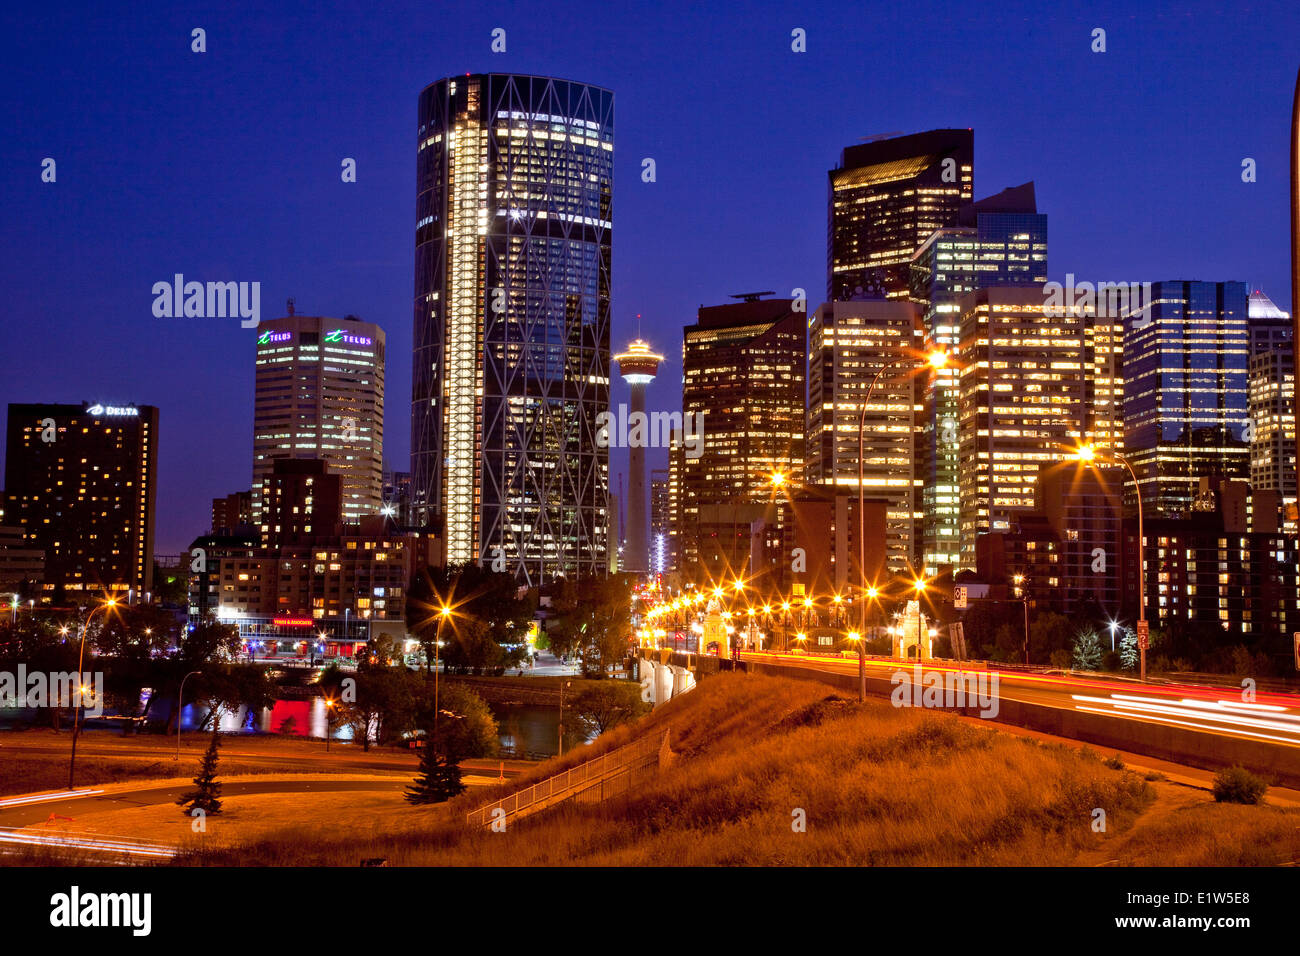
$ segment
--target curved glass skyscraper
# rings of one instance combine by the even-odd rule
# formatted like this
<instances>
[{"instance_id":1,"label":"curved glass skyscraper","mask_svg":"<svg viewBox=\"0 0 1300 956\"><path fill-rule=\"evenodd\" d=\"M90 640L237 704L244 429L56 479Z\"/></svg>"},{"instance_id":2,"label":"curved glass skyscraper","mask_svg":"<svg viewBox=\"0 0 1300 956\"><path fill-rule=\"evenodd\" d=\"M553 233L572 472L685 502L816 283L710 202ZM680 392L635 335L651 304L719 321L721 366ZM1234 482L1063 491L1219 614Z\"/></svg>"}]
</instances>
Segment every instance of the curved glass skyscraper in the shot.
<instances>
[{"instance_id":1,"label":"curved glass skyscraper","mask_svg":"<svg viewBox=\"0 0 1300 956\"><path fill-rule=\"evenodd\" d=\"M608 408L613 144L613 93L597 87L553 78L485 73L444 79L424 89L419 98L411 486L417 523L442 529L448 563L479 563L509 570L531 585L560 574L603 571L607 566L608 450L596 444L596 415Z\"/></svg>"}]
</instances>

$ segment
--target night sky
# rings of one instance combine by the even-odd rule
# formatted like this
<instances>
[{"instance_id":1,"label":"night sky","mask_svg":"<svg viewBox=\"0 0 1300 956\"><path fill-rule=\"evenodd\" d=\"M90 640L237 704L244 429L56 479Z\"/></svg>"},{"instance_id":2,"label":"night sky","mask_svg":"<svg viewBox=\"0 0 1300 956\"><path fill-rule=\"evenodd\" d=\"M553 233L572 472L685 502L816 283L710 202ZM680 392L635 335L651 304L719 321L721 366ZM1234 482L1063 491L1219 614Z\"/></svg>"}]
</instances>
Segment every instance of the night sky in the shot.
<instances>
[{"instance_id":1,"label":"night sky","mask_svg":"<svg viewBox=\"0 0 1300 956\"><path fill-rule=\"evenodd\" d=\"M0 402L113 402L160 406L157 552L175 554L209 526L210 499L251 485L253 333L234 319L154 319L151 286L179 272L199 281L261 281L263 319L281 315L290 296L301 314L359 315L387 332L385 458L402 470L408 466L417 94L447 74L497 71L553 75L602 85L616 92L613 325L615 350L635 334L639 312L645 337L669 356L649 394L652 409L679 406L681 327L734 292L806 288L813 309L825 291L826 175L843 147L875 134L957 126L975 129L975 198L1033 179L1049 225L1049 278L1124 281L1190 279L1247 281L1288 310L1287 137L1300 44L1300 4L1182 2L1161 13L1129 13L1132 2L1083 5L1069 17L1034 3L749 3L707 13L691 3L325 4L273 14L249 4L132 4L112 13L81 6L9 5L0 19L4 135L0 139L0 267L6 348ZM342 158L357 159L358 182L340 182ZM207 30L207 53L190 52L192 28ZM656 159L657 183L641 182L642 158ZM507 53L491 53L491 31L506 29ZM790 51L795 27L806 29L808 53ZM45 156L57 161L57 183L40 181ZM1240 180L1245 157L1258 161L1257 183ZM1106 29L1107 53L1090 51L1095 27ZM627 400L620 380L612 401Z\"/></svg>"}]
</instances>

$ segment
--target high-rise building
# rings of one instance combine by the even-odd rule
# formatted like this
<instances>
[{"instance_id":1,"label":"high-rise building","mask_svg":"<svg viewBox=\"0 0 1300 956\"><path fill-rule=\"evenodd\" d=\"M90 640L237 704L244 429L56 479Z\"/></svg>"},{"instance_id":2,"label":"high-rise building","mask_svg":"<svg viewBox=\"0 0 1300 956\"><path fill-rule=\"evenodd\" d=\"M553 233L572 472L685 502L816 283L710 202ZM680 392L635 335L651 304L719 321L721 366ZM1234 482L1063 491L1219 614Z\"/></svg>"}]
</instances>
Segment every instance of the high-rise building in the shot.
<instances>
[{"instance_id":1,"label":"high-rise building","mask_svg":"<svg viewBox=\"0 0 1300 956\"><path fill-rule=\"evenodd\" d=\"M237 534L252 533L255 526L253 516L253 491L238 492L222 497L212 499L212 514L211 535L222 536Z\"/></svg>"},{"instance_id":2,"label":"high-rise building","mask_svg":"<svg viewBox=\"0 0 1300 956\"><path fill-rule=\"evenodd\" d=\"M1296 370L1291 316L1277 307L1268 296L1257 290L1248 296L1250 351L1248 375L1250 435L1250 483L1253 490L1277 490L1284 505L1294 503L1297 497L1295 380Z\"/></svg>"},{"instance_id":3,"label":"high-rise building","mask_svg":"<svg viewBox=\"0 0 1300 956\"><path fill-rule=\"evenodd\" d=\"M11 404L8 411L4 523L21 527L27 544L45 551L44 589L101 592L149 592L152 588L158 418L156 406L92 404Z\"/></svg>"},{"instance_id":4,"label":"high-rise building","mask_svg":"<svg viewBox=\"0 0 1300 956\"><path fill-rule=\"evenodd\" d=\"M794 483L804 480L806 317L792 299L761 299L755 293L734 304L699 308L696 324L685 327L683 339L683 420L675 455L682 474L678 516L682 570L699 583L749 575L750 526L772 504L772 475L778 472Z\"/></svg>"},{"instance_id":5,"label":"high-rise building","mask_svg":"<svg viewBox=\"0 0 1300 956\"><path fill-rule=\"evenodd\" d=\"M961 315L957 361L959 368L959 471L961 566L975 568L976 540L979 534L1010 530L1013 518L1035 507L1035 483L1043 465L1060 461L1068 448L1078 445L1085 422L1086 369L1083 316L1071 310L1053 309L1046 302L1042 287L985 289L967 294L960 299Z\"/></svg>"},{"instance_id":6,"label":"high-rise building","mask_svg":"<svg viewBox=\"0 0 1300 956\"><path fill-rule=\"evenodd\" d=\"M977 289L1042 283L1047 281L1047 216L1037 212L1034 187L1032 181L960 208L956 225L935 231L915 253L911 263L911 299L921 313L923 327L931 342L950 353L958 346L959 296ZM921 476L921 552L925 573L931 575L960 561L957 434L958 370L954 363L937 371L924 385L923 413L918 423Z\"/></svg>"},{"instance_id":7,"label":"high-rise building","mask_svg":"<svg viewBox=\"0 0 1300 956\"><path fill-rule=\"evenodd\" d=\"M647 440L628 442L629 464L628 528L621 570L636 573L645 573L651 569L650 544L647 529L647 506L645 452ZM638 338L630 344L625 352L614 357L619 365L619 373L629 385L629 422L646 421L646 387L653 381L663 357L652 352L648 343Z\"/></svg>"},{"instance_id":8,"label":"high-rise building","mask_svg":"<svg viewBox=\"0 0 1300 956\"><path fill-rule=\"evenodd\" d=\"M828 275L828 301L846 301L878 289L891 299L909 296L910 264L914 254L934 231L956 224L959 208L973 199L973 132L968 129L941 129L846 147L838 167L829 171Z\"/></svg>"},{"instance_id":9,"label":"high-rise building","mask_svg":"<svg viewBox=\"0 0 1300 956\"><path fill-rule=\"evenodd\" d=\"M1246 285L1239 282L1164 281L1151 283L1150 306L1126 317L1123 352L1125 452L1140 482L1143 506L1149 514L1184 515L1195 507L1201 477L1247 480L1250 474L1250 448L1243 436L1248 425L1249 328Z\"/></svg>"},{"instance_id":10,"label":"high-rise building","mask_svg":"<svg viewBox=\"0 0 1300 956\"><path fill-rule=\"evenodd\" d=\"M916 466L919 439L916 429L925 363L917 310L909 300L878 300L826 303L817 309L810 323L807 437L807 473L809 483L858 494L860 469L864 500L886 502L887 528L886 566L892 573L903 573L915 567L916 527L920 474ZM862 424L862 452L859 458L859 429Z\"/></svg>"},{"instance_id":11,"label":"high-rise building","mask_svg":"<svg viewBox=\"0 0 1300 956\"><path fill-rule=\"evenodd\" d=\"M343 483L340 475L332 473L325 461L318 459L279 459L274 461L272 471L264 477L260 495L262 506L261 539L267 548L307 542L340 532ZM369 521L376 516L367 516Z\"/></svg>"},{"instance_id":12,"label":"high-rise building","mask_svg":"<svg viewBox=\"0 0 1300 956\"><path fill-rule=\"evenodd\" d=\"M352 524L381 511L385 351L385 336L381 327L350 316L340 319L292 314L260 323L257 329L254 424L253 505L255 522L263 524L261 490L277 459L321 459L341 479L343 488L343 520Z\"/></svg>"},{"instance_id":13,"label":"high-rise building","mask_svg":"<svg viewBox=\"0 0 1300 956\"><path fill-rule=\"evenodd\" d=\"M656 573L664 573L676 567L672 558L670 533L671 523L670 482L668 469L652 469L650 483L650 538L651 570Z\"/></svg>"},{"instance_id":14,"label":"high-rise building","mask_svg":"<svg viewBox=\"0 0 1300 956\"><path fill-rule=\"evenodd\" d=\"M470 563L504 559L508 568L532 585L557 574L602 572L607 567L608 451L597 442L597 415L608 408L614 97L607 89L554 78L501 74L455 76L436 82L420 93L418 110L416 250L411 469L416 523L428 527L442 525L448 563Z\"/></svg>"}]
</instances>

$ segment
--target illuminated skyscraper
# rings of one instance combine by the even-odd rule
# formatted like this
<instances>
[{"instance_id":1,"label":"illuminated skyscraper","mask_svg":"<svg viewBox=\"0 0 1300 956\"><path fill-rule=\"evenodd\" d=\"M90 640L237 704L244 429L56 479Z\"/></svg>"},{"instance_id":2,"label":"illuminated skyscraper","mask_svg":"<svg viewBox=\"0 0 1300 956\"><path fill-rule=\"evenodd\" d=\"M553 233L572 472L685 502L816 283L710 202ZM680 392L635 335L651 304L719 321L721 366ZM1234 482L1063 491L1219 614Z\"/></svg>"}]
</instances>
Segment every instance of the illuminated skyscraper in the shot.
<instances>
[{"instance_id":1,"label":"illuminated skyscraper","mask_svg":"<svg viewBox=\"0 0 1300 956\"><path fill-rule=\"evenodd\" d=\"M1151 283L1150 307L1126 321L1123 345L1125 451L1142 486L1143 505L1148 514L1184 515L1192 510L1213 510L1214 502L1198 499L1201 478L1248 480L1250 473L1249 443L1244 439L1249 417L1248 400L1249 333L1246 285L1239 282L1168 281ZM1126 489L1126 501L1132 502L1130 489Z\"/></svg>"},{"instance_id":2,"label":"illuminated skyscraper","mask_svg":"<svg viewBox=\"0 0 1300 956\"><path fill-rule=\"evenodd\" d=\"M21 527L26 544L45 551L45 589L93 592L146 592L152 589L158 414L156 406L93 404L10 404L6 444L4 525Z\"/></svg>"},{"instance_id":3,"label":"illuminated skyscraper","mask_svg":"<svg viewBox=\"0 0 1300 956\"><path fill-rule=\"evenodd\" d=\"M886 502L886 566L892 573L902 573L914 568L917 509L921 478L917 462L920 440L916 429L921 383L918 373L924 365L918 313L912 302L880 300L824 303L815 313L810 323L807 438L807 472L809 484L832 486L837 493L851 489L855 511L860 459L865 500ZM878 373L879 377L866 408L861 460L859 456L859 426L867 393Z\"/></svg>"},{"instance_id":4,"label":"illuminated skyscraper","mask_svg":"<svg viewBox=\"0 0 1300 956\"><path fill-rule=\"evenodd\" d=\"M958 209L973 198L973 132L968 129L941 129L852 146L843 150L839 167L829 172L828 301L845 301L859 297L861 293L880 288L888 298L908 298L912 255L936 230L957 224Z\"/></svg>"},{"instance_id":5,"label":"illuminated skyscraper","mask_svg":"<svg viewBox=\"0 0 1300 956\"><path fill-rule=\"evenodd\" d=\"M681 478L673 515L679 529L680 569L701 584L750 574L751 523L764 517L773 500L771 478L778 470L794 483L804 481L806 316L791 299L761 299L759 293L740 296L742 302L698 309L698 323L685 327L683 339L683 420L678 442L670 454L670 468L678 468Z\"/></svg>"},{"instance_id":6,"label":"illuminated skyscraper","mask_svg":"<svg viewBox=\"0 0 1300 956\"><path fill-rule=\"evenodd\" d=\"M1047 280L1047 216L1037 212L1033 182L1006 190L959 209L957 225L935 231L916 252L911 261L911 299L921 313L925 334L936 345L951 353L958 345L958 298L968 292L985 288L1043 283ZM960 548L958 493L958 367L954 364L939 370L923 383L923 412L918 422L918 462L923 483L920 506L922 559L927 575L958 563Z\"/></svg>"},{"instance_id":7,"label":"illuminated skyscraper","mask_svg":"<svg viewBox=\"0 0 1300 956\"><path fill-rule=\"evenodd\" d=\"M976 567L976 538L983 533L1011 530L1013 519L1035 508L1035 485L1042 467L1061 461L1068 448L1076 446L1084 430L1087 364L1084 337L1085 316L1066 309L1053 310L1046 305L1042 287L996 288L969 293L961 298L957 362L959 366L959 470L961 565Z\"/></svg>"},{"instance_id":8,"label":"illuminated skyscraper","mask_svg":"<svg viewBox=\"0 0 1300 956\"><path fill-rule=\"evenodd\" d=\"M609 405L609 303L612 229L613 93L597 87L548 77L488 74L446 78L426 88L419 97L411 473L416 524L443 529L448 563L500 562L531 585L558 574L603 572L607 567L608 449L598 446L596 417Z\"/></svg>"},{"instance_id":9,"label":"illuminated skyscraper","mask_svg":"<svg viewBox=\"0 0 1300 956\"><path fill-rule=\"evenodd\" d=\"M1291 316L1281 310L1261 291L1255 291L1248 296L1250 353L1248 374L1250 433L1250 484L1254 491L1276 490L1284 504L1295 503L1297 496L1295 380L1296 370Z\"/></svg>"},{"instance_id":10,"label":"illuminated skyscraper","mask_svg":"<svg viewBox=\"0 0 1300 956\"><path fill-rule=\"evenodd\" d=\"M261 500L262 488L277 459L320 459L328 464L330 472L340 477L343 489L342 521L357 524L363 517L380 514L383 503L383 433L385 338L382 328L351 316L339 319L291 314L285 317L261 322L257 328L254 423L253 510L257 526L265 524Z\"/></svg>"},{"instance_id":11,"label":"illuminated skyscraper","mask_svg":"<svg viewBox=\"0 0 1300 956\"><path fill-rule=\"evenodd\" d=\"M621 570L636 573L644 573L650 570L649 544L647 530L647 508L645 454L646 441L629 443L629 483L627 533ZM654 378L663 357L652 352L648 343L638 338L630 344L625 352L614 357L619 364L619 372L630 387L629 420L635 422L634 415L644 419L646 412L646 387Z\"/></svg>"}]
</instances>

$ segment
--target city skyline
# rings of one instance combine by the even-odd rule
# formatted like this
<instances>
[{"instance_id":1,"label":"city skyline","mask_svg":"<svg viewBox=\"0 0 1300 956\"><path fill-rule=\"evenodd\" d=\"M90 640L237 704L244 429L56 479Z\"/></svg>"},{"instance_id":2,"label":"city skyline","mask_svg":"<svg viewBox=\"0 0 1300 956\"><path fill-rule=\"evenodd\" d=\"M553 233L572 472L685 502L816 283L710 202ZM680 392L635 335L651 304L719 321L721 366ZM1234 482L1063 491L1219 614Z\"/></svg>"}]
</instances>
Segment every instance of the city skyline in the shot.
<instances>
[{"instance_id":1,"label":"city skyline","mask_svg":"<svg viewBox=\"0 0 1300 956\"><path fill-rule=\"evenodd\" d=\"M567 76L614 90L623 106L617 171L620 242L614 261L612 337L628 339L638 311L651 340L672 341L700 302L715 302L739 288L820 289L824 286L825 176L839 151L873 132L970 126L977 133L975 197L1033 178L1053 227L1051 280L1072 273L1116 280L1176 277L1243 281L1286 303L1286 115L1293 71L1275 25L1296 14L1280 6L1270 31L1198 8L1194 29L1153 16L1136 32L1114 11L1095 14L1110 31L1110 53L1094 55L1087 46L1092 20L1043 17L1041 34L1012 42L1005 69L979 92L966 67L943 62L943 52L995 37L1013 13L993 14L975 28L925 21L930 43L919 55L927 80L847 69L833 89L817 82L814 61L790 52L787 18L773 8L747 25L703 18L648 26L669 51L669 63L605 56L571 69L571 49L532 17L503 18L511 36L508 54L490 54L490 27L468 20L445 24L447 53L431 55L386 23L387 46L358 48L364 62L381 56L401 74L386 79L383 110L357 118L369 87L345 95L341 121L353 143L310 150L309 161L288 175L259 168L256 159L277 155L305 118L286 115L274 133L237 130L218 149L194 132L160 154L151 141L114 132L126 116L96 113L83 134L122 141L111 170L78 155L58 126L67 89L59 79L46 93L30 88L24 66L61 48L79 49L81 70L95 69L97 45L129 26L102 25L96 36L43 23L21 27L30 45L15 54L26 121L2 157L12 169L4 195L18 222L3 269L14 299L13 347L29 359L0 395L4 403L99 401L160 407L158 553L175 553L206 526L210 499L243 487L252 414L249 332L235 319L157 319L149 311L151 285L178 272L208 280L262 282L262 315L293 295L304 313L355 314L385 329L391 346L407 340L411 255L402 239L416 218L410 201L409 138L413 96L432 79L463 67ZM818 105L794 131L796 148L753 162L728 151L758 127L758 109L727 89L695 96L675 127L647 111L687 79L673 75L672 63L698 56L704 47L783 101ZM1042 136L1044 121L1030 109L1003 118L982 102L1024 77L1017 64L1060 67L1024 98L1075 104L1082 115L1095 115L1103 102L1131 104L1161 152L1125 151L1091 127L1089 150L1112 147L1111 160L1094 170L1074 139ZM202 86L187 46L167 21L123 40L134 51L175 42L176 54L152 54L169 94L140 81L117 92L129 111ZM857 41L837 35L830 15L806 18L810 49L845 60ZM1175 70L1229 38L1256 51L1250 60ZM406 457L404 404L389 402L387 459L399 471ZM125 241L110 264L79 238L111 223ZM255 28L236 37L215 20L207 29L224 50L272 42ZM215 184L186 218L161 215L200 181ZM220 94L220 111L243 109L252 87L242 80ZM93 301L99 308L50 311L48 290ZM55 359L47 348L49 334L95 346ZM387 388L400 398L410 387L401 362L393 362ZM40 183L39 157L53 154L59 163L56 183ZM695 226L676 243L663 241L674 214ZM358 160L357 183L341 183L338 162L349 155ZM1181 212L1177 199L1190 188L1204 197L1198 212ZM671 388L651 390L651 407L674 408ZM1240 162L1248 156L1258 163L1258 182L1242 183ZM912 44L921 20L898 26L900 45ZM357 42L323 30L309 41L325 45ZM1215 228L1202 240L1187 223L1209 217ZM656 182L641 182L644 158L656 159ZM710 116L724 123L709 141L699 138ZM613 455L610 474L626 473L625 456ZM1261 92L1240 102L1230 91L1245 87ZM376 129L375 151L355 134ZM213 41L206 65L228 54ZM857 103L862 87L888 94ZM50 271L65 261L81 265L74 273ZM603 24L574 24L578 38ZM132 183L127 203L112 183ZM185 234L201 239L193 254L183 244ZM610 394L614 404L627 396L620 382ZM663 378L677 373L670 351ZM265 104L272 117L287 106ZM788 88L770 76L776 65ZM935 98L945 84L958 92Z\"/></svg>"}]
</instances>

